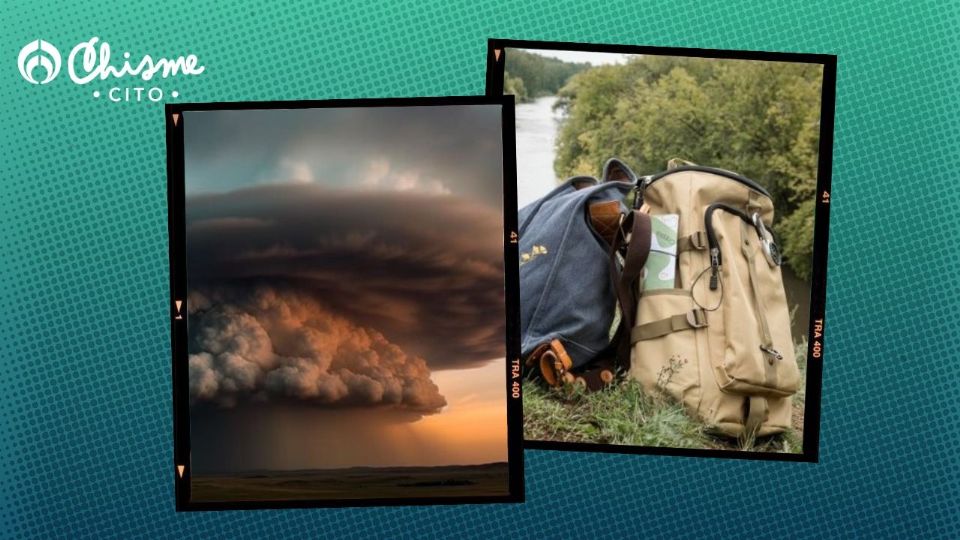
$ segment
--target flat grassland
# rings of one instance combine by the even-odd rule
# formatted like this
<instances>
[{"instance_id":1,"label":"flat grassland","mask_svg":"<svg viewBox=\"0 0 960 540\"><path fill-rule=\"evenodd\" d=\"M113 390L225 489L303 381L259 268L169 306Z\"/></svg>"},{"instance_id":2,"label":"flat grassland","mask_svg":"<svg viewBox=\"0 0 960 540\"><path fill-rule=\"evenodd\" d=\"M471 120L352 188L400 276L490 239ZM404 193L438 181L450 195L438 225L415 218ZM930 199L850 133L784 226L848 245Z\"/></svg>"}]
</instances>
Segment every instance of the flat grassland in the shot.
<instances>
[{"instance_id":1,"label":"flat grassland","mask_svg":"<svg viewBox=\"0 0 960 540\"><path fill-rule=\"evenodd\" d=\"M359 467L342 469L281 471L262 471L234 474L193 475L191 483L191 500L196 502L239 501L320 500L427 497L501 496L509 494L507 462L476 465L424 467Z\"/></svg>"}]
</instances>

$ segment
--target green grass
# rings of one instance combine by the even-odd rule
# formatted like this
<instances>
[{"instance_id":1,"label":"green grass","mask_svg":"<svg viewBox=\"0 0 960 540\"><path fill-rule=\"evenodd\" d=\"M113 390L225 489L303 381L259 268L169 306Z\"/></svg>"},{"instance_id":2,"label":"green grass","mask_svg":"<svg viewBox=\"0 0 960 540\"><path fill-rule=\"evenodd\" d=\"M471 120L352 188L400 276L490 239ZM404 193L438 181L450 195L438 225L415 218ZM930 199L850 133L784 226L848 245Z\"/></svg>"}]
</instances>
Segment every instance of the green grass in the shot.
<instances>
[{"instance_id":1,"label":"green grass","mask_svg":"<svg viewBox=\"0 0 960 540\"><path fill-rule=\"evenodd\" d=\"M637 381L624 380L606 389L591 394L574 385L556 389L546 388L531 380L525 380L523 387L524 439L566 442L581 442L618 445L737 450L767 452L802 453L803 412L805 393L803 384L794 398L793 429L783 434L755 440L749 439L742 440L718 437L705 432L702 424L690 418L680 405L646 395ZM797 357L803 381L806 371L806 341L797 344Z\"/></svg>"}]
</instances>

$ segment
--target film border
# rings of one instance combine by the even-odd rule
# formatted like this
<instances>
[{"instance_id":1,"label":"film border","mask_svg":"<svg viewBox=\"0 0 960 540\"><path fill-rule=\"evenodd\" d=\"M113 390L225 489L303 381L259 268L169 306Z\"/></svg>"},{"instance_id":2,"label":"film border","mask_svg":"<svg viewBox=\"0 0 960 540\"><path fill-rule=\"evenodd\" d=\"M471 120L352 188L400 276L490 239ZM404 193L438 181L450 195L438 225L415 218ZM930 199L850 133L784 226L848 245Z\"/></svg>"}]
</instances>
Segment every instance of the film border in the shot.
<instances>
[{"instance_id":1,"label":"film border","mask_svg":"<svg viewBox=\"0 0 960 540\"><path fill-rule=\"evenodd\" d=\"M170 283L174 460L173 469L177 511L206 511L248 509L270 509L513 503L524 502L524 487L522 405L519 388L512 385L515 379L513 366L520 361L518 245L510 239L516 237L516 178L514 108L514 96L485 96L481 95L398 98L371 98L285 101L254 101L169 104L165 105ZM503 203L504 207L503 228L506 324L505 392L507 412L508 494L501 496L415 497L391 498L238 501L191 501L189 394L186 319L183 315L187 291L185 253L184 113L192 111L278 109L452 106L456 105L481 105L500 106L502 123Z\"/></svg>"},{"instance_id":2,"label":"film border","mask_svg":"<svg viewBox=\"0 0 960 540\"><path fill-rule=\"evenodd\" d=\"M489 38L487 54L486 93L492 97L503 94L506 48L596 52L695 57L717 59L738 59L821 64L823 68L820 133L818 159L817 197L815 212L813 265L808 340L803 452L799 454L643 446L633 446L591 443L524 440L524 448L542 450L656 455L818 463L819 453L823 359L826 347L824 338L827 268L828 234L835 113L837 56L828 54L693 48L524 40Z\"/></svg>"}]
</instances>

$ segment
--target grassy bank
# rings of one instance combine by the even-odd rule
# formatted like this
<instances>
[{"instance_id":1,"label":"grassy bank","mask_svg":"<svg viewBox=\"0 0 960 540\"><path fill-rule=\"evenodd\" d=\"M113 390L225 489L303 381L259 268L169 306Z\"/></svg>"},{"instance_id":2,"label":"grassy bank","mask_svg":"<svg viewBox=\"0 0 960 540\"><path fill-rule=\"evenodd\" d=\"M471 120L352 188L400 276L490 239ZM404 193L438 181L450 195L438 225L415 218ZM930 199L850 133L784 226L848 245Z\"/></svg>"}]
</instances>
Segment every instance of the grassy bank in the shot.
<instances>
[{"instance_id":1,"label":"grassy bank","mask_svg":"<svg viewBox=\"0 0 960 540\"><path fill-rule=\"evenodd\" d=\"M637 381L625 380L614 386L598 392L588 393L576 387L550 389L528 380L523 387L524 430L526 439L571 442L582 442L619 445L738 450L768 452L802 453L804 390L803 386L794 397L793 429L783 434L756 440L741 440L716 437L704 432L702 425L688 417L679 405L645 395ZM798 358L803 380L806 372L806 343L797 345Z\"/></svg>"}]
</instances>

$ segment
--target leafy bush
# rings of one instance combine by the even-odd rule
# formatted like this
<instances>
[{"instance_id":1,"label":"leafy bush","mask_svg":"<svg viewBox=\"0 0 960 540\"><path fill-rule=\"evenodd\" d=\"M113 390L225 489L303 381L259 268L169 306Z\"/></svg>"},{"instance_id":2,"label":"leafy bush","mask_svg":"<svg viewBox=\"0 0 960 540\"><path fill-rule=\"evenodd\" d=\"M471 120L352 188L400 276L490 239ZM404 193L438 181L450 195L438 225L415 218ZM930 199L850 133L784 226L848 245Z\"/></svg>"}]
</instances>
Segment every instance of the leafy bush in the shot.
<instances>
[{"instance_id":1,"label":"leafy bush","mask_svg":"<svg viewBox=\"0 0 960 540\"><path fill-rule=\"evenodd\" d=\"M516 102L523 102L530 101L523 79L513 76L508 72L504 71L504 94L514 95Z\"/></svg>"},{"instance_id":2,"label":"leafy bush","mask_svg":"<svg viewBox=\"0 0 960 540\"><path fill-rule=\"evenodd\" d=\"M769 190L776 204L775 228L790 266L802 277L809 278L812 253L813 217L818 155L822 67L812 64L654 56L637 56L626 64L595 67L578 73L560 90L558 105L568 112L558 135L555 169L560 179L576 174L597 174L605 160L613 155L623 158L642 175L663 170L668 159L678 157L700 164L736 171L755 180Z\"/></svg>"}]
</instances>

